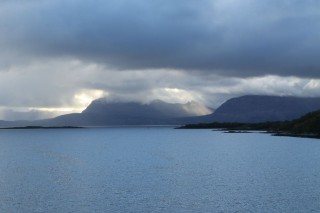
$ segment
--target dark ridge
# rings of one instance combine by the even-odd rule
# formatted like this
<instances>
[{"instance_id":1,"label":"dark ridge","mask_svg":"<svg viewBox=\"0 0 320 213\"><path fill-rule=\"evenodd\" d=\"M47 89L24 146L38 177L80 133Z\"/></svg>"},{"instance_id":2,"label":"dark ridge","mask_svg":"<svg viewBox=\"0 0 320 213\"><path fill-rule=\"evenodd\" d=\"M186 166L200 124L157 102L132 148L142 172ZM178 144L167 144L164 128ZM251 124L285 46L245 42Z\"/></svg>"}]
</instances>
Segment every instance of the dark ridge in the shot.
<instances>
[{"instance_id":1,"label":"dark ridge","mask_svg":"<svg viewBox=\"0 0 320 213\"><path fill-rule=\"evenodd\" d=\"M228 132L245 131L265 131L271 133L276 136L284 136L301 137L316 138L320 138L320 110L313 112L309 113L297 119L290 121L273 122L251 123L221 123L197 124L189 124L178 128L180 129L220 129Z\"/></svg>"}]
</instances>

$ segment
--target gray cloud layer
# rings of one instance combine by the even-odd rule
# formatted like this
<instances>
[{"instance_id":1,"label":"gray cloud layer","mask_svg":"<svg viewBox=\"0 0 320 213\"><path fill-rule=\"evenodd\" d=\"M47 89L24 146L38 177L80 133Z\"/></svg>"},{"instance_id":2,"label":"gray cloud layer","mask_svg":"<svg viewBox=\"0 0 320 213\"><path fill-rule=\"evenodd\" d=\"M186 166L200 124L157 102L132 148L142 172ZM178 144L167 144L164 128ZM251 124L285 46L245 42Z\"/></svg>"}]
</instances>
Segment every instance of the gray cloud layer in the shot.
<instances>
[{"instance_id":1,"label":"gray cloud layer","mask_svg":"<svg viewBox=\"0 0 320 213\"><path fill-rule=\"evenodd\" d=\"M1 54L0 65L5 68L11 65L41 58L68 57L105 64L117 69L153 69L160 68L181 69L186 71L208 73L230 76L258 76L271 74L285 76L320 77L320 61L318 57L320 50L319 40L320 36L319 24L320 20L320 2L316 0L268 0L264 1L248 0L156 0L152 1L142 0L111 0L107 1L71 0L67 1L57 0L41 0L23 1L0 1L0 36Z\"/></svg>"},{"instance_id":2,"label":"gray cloud layer","mask_svg":"<svg viewBox=\"0 0 320 213\"><path fill-rule=\"evenodd\" d=\"M0 119L38 118L47 117L74 111L80 111L93 99L105 95L110 99L123 100L148 101L159 98L169 102L183 102L194 100L216 107L228 98L248 94L289 95L304 96L320 96L320 61L318 57L320 50L320 8L320 1L316 0L154 0L98 0L94 1L84 0L0 0Z\"/></svg>"}]
</instances>

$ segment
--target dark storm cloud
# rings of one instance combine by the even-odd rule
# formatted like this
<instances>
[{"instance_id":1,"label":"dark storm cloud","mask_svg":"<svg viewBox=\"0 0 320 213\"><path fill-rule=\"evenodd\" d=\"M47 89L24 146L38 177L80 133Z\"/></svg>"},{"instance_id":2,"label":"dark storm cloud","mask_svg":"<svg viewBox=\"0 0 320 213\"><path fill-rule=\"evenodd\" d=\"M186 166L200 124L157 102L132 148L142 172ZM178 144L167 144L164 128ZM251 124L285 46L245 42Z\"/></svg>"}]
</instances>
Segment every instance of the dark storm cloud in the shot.
<instances>
[{"instance_id":1,"label":"dark storm cloud","mask_svg":"<svg viewBox=\"0 0 320 213\"><path fill-rule=\"evenodd\" d=\"M73 57L86 61L91 61L108 65L118 69L144 69L167 68L232 76L257 76L270 74L287 76L291 75L307 77L320 77L320 61L318 57L320 50L320 30L319 26L320 16L320 2L315 0L267 0L263 1L245 0L241 1L231 0L155 0L151 1L143 0L111 0L107 1L71 0L67 1L53 0L47 0L17 1L0 1L0 43L2 47L0 63L3 66L25 60L35 60L40 57Z\"/></svg>"}]
</instances>

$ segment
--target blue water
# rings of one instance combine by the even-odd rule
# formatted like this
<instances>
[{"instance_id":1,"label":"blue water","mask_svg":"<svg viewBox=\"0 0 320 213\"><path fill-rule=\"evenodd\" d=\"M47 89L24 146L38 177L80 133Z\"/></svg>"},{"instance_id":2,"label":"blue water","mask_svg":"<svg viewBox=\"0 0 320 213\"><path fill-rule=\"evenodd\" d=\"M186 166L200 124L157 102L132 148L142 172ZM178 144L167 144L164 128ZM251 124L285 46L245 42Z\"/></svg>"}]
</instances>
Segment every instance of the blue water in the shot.
<instances>
[{"instance_id":1,"label":"blue water","mask_svg":"<svg viewBox=\"0 0 320 213\"><path fill-rule=\"evenodd\" d=\"M314 212L320 212L320 140L271 136L259 133L241 134L229 134L208 130L175 130L171 128L92 128L82 129L0 130L0 212L12 213L27 212L47 212L52 213L77 212Z\"/></svg>"}]
</instances>

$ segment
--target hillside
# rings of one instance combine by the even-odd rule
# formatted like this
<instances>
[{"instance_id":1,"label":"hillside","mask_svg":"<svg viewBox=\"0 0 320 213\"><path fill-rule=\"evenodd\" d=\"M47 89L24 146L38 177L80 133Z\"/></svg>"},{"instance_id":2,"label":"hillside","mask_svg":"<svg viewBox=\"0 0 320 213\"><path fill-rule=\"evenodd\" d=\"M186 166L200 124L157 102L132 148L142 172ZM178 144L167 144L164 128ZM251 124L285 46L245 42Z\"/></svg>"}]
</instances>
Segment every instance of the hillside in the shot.
<instances>
[{"instance_id":1,"label":"hillside","mask_svg":"<svg viewBox=\"0 0 320 213\"><path fill-rule=\"evenodd\" d=\"M298 119L286 123L274 130L277 130L283 132L288 132L294 134L312 134L320 136L320 110L317 111L313 112L312 112L305 115Z\"/></svg>"}]
</instances>

